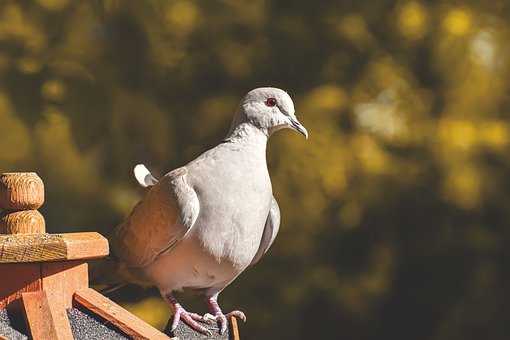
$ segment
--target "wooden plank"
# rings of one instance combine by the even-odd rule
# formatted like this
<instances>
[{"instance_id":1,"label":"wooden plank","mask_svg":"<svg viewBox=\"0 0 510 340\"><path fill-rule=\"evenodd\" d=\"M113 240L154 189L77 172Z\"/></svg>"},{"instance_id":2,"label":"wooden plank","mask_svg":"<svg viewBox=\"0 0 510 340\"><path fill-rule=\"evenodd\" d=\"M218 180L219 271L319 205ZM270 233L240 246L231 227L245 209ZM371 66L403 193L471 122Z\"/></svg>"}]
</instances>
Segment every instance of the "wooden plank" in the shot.
<instances>
[{"instance_id":1,"label":"wooden plank","mask_svg":"<svg viewBox=\"0 0 510 340\"><path fill-rule=\"evenodd\" d=\"M63 239L67 248L67 259L72 260L85 259L93 257L103 257L109 254L109 245L107 239L98 233L94 232L82 232L80 233L73 233L63 234Z\"/></svg>"},{"instance_id":2,"label":"wooden plank","mask_svg":"<svg viewBox=\"0 0 510 340\"><path fill-rule=\"evenodd\" d=\"M61 235L43 234L19 234L17 235L0 235L0 262L6 263L21 262L31 262L64 259L67 257L67 251Z\"/></svg>"},{"instance_id":3,"label":"wooden plank","mask_svg":"<svg viewBox=\"0 0 510 340\"><path fill-rule=\"evenodd\" d=\"M231 330L230 328L231 334L231 340L240 340L240 335L238 327L238 323L236 317L232 316L230 318L230 322Z\"/></svg>"},{"instance_id":4,"label":"wooden plank","mask_svg":"<svg viewBox=\"0 0 510 340\"><path fill-rule=\"evenodd\" d=\"M57 335L58 340L74 340L74 338L68 316L67 311L63 306L60 306L48 300L51 313L54 323L56 327Z\"/></svg>"},{"instance_id":5,"label":"wooden plank","mask_svg":"<svg viewBox=\"0 0 510 340\"><path fill-rule=\"evenodd\" d=\"M82 261L66 261L64 262L53 262L41 263L41 268L42 286L47 295L50 306L53 312L53 316L55 324L59 325L60 335L66 339L73 339L72 332L66 310L72 306L74 292L88 287L88 265Z\"/></svg>"},{"instance_id":6,"label":"wooden plank","mask_svg":"<svg viewBox=\"0 0 510 340\"><path fill-rule=\"evenodd\" d=\"M43 216L36 210L22 210L24 211L5 212L1 215L0 220L0 234L4 234L45 233L45 221Z\"/></svg>"},{"instance_id":7,"label":"wooden plank","mask_svg":"<svg viewBox=\"0 0 510 340\"><path fill-rule=\"evenodd\" d=\"M30 234L0 235L0 263L40 262L79 259L88 259L102 257L108 255L109 251L108 242L103 236L95 232L87 232L83 233L51 234Z\"/></svg>"},{"instance_id":8,"label":"wooden plank","mask_svg":"<svg viewBox=\"0 0 510 340\"><path fill-rule=\"evenodd\" d=\"M27 210L38 209L44 203L44 185L40 177L35 172L29 172L27 173L4 173L0 175L0 208L7 210Z\"/></svg>"},{"instance_id":9,"label":"wooden plank","mask_svg":"<svg viewBox=\"0 0 510 340\"><path fill-rule=\"evenodd\" d=\"M88 288L88 264L81 261L66 261L64 262L50 262L41 264L42 287L47 293L49 300L63 306L65 308L71 308L73 304L73 296L76 291Z\"/></svg>"},{"instance_id":10,"label":"wooden plank","mask_svg":"<svg viewBox=\"0 0 510 340\"><path fill-rule=\"evenodd\" d=\"M20 298L23 292L27 292L40 291L42 288L40 263L21 263L19 264L0 264L0 276L1 280L0 289L0 309L7 308L16 310L20 307L13 303Z\"/></svg>"},{"instance_id":11,"label":"wooden plank","mask_svg":"<svg viewBox=\"0 0 510 340\"><path fill-rule=\"evenodd\" d=\"M127 311L112 301L91 288L86 288L75 293L74 298L76 302L114 325L127 335L136 339L152 339L150 340L164 339L169 340L168 336L148 324Z\"/></svg>"},{"instance_id":12,"label":"wooden plank","mask_svg":"<svg viewBox=\"0 0 510 340\"><path fill-rule=\"evenodd\" d=\"M26 292L21 295L22 305L26 323L32 339L37 340L51 340L56 339L60 340L58 337L56 328L49 305L48 300L44 291L38 291L36 292Z\"/></svg>"}]
</instances>

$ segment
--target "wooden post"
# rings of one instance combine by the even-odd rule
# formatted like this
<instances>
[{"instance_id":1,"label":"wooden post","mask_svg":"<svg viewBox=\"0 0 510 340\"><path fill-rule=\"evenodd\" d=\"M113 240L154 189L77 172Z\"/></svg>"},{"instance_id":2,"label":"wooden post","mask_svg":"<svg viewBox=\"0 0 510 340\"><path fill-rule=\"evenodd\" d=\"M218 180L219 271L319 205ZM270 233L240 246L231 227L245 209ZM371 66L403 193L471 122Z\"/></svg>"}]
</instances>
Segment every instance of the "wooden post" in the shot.
<instances>
[{"instance_id":1,"label":"wooden post","mask_svg":"<svg viewBox=\"0 0 510 340\"><path fill-rule=\"evenodd\" d=\"M73 338L65 307L71 304L62 304L61 299L48 299L42 286L44 281L49 279L42 275L46 264L16 263L12 274L20 278L38 276L36 281L29 280L28 284L16 286L19 289L6 298L0 297L8 309L12 311L17 311L21 308L18 298L22 298L21 309L31 335L33 339L47 339L72 340ZM44 202L44 183L36 173L5 173L0 175L0 208L6 210L2 214L0 220L0 234L41 234L45 234L45 222L44 218L37 209L41 207ZM10 246L18 245L20 251L13 257L20 262L20 254L26 254L32 242L28 243L22 241L27 238L19 238L4 239L0 257L4 259L8 258L9 254L14 255L9 250ZM44 251L33 250L28 253L39 257ZM88 286L88 276L81 277L82 286ZM73 293L69 294L71 301ZM28 271L25 275L21 273Z\"/></svg>"},{"instance_id":2,"label":"wooden post","mask_svg":"<svg viewBox=\"0 0 510 340\"><path fill-rule=\"evenodd\" d=\"M42 181L36 173L31 172L29 173L5 173L0 175L0 209L5 210L0 217L0 234L37 233L45 233L45 223L44 218L37 210L44 202L44 185Z\"/></svg>"},{"instance_id":3,"label":"wooden post","mask_svg":"<svg viewBox=\"0 0 510 340\"><path fill-rule=\"evenodd\" d=\"M0 207L3 211L0 217L0 234L39 233L45 233L45 224L43 216L36 210L44 203L44 186L42 181L37 174L32 173L5 173L0 175ZM23 292L29 292L41 290L41 281L39 264L23 263L14 263L11 265L5 265L0 268L0 275L11 278L0 288L0 307L9 307L9 309L19 309L20 305L14 302L20 298ZM2 250L0 256L3 258L7 252L3 249L4 245L9 245L9 242L2 244Z\"/></svg>"},{"instance_id":4,"label":"wooden post","mask_svg":"<svg viewBox=\"0 0 510 340\"><path fill-rule=\"evenodd\" d=\"M238 326L237 320L235 316L231 316L229 321L230 321L231 340L240 340L240 336Z\"/></svg>"}]
</instances>

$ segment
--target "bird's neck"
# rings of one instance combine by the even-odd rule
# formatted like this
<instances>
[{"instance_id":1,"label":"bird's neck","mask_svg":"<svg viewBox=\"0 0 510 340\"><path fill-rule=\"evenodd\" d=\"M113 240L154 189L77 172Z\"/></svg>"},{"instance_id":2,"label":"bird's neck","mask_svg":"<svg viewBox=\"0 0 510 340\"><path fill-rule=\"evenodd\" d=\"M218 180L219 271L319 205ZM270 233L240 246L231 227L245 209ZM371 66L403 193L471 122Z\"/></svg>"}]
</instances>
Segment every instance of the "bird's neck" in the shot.
<instances>
[{"instance_id":1,"label":"bird's neck","mask_svg":"<svg viewBox=\"0 0 510 340\"><path fill-rule=\"evenodd\" d=\"M240 144L244 144L263 147L264 151L267 145L268 137L268 133L256 127L249 122L242 122L237 124L233 124L229 132L223 141L230 142Z\"/></svg>"}]
</instances>

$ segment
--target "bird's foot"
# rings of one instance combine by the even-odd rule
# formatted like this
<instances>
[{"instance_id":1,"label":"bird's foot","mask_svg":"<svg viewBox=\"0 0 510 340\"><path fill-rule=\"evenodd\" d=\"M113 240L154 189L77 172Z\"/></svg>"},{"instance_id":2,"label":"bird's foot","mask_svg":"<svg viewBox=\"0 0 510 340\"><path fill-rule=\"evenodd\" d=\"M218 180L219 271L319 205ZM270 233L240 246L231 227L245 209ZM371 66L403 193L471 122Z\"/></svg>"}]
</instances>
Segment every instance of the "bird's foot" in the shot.
<instances>
[{"instance_id":1,"label":"bird's foot","mask_svg":"<svg viewBox=\"0 0 510 340\"><path fill-rule=\"evenodd\" d=\"M174 313L170 330L172 333L176 330L181 320L187 325L194 330L205 335L211 336L212 332L198 322L209 322L204 317L196 313L192 313L187 311L171 296L166 295L165 298L169 302L173 309Z\"/></svg>"},{"instance_id":2,"label":"bird's foot","mask_svg":"<svg viewBox=\"0 0 510 340\"><path fill-rule=\"evenodd\" d=\"M231 317L235 317L240 319L244 322L246 322L246 316L242 311L236 310L226 314L223 313L217 302L217 297L212 297L207 300L209 307L211 313L208 313L203 316L203 319L208 322L217 322L220 330L220 334L224 334L227 328L228 322L227 320Z\"/></svg>"},{"instance_id":3,"label":"bird's foot","mask_svg":"<svg viewBox=\"0 0 510 340\"><path fill-rule=\"evenodd\" d=\"M177 328L178 325L181 320L191 328L196 331L205 335L211 336L212 332L205 327L196 321L207 322L204 317L196 313L191 313L187 311L182 307L178 307L176 310L172 320L171 331L174 332Z\"/></svg>"}]
</instances>

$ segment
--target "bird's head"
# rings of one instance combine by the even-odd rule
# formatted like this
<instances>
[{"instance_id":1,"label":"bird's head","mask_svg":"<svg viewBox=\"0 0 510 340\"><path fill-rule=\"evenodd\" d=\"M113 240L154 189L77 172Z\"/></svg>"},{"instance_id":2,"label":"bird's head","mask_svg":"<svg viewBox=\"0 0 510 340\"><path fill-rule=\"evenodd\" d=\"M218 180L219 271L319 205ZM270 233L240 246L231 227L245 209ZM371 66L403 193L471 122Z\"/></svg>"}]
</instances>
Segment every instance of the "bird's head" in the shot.
<instances>
[{"instance_id":1,"label":"bird's head","mask_svg":"<svg viewBox=\"0 0 510 340\"><path fill-rule=\"evenodd\" d=\"M295 115L295 111L293 102L288 93L278 88L264 87L252 90L241 100L239 114L240 118L248 122L254 126L270 135L274 132L282 129L289 128L294 130L302 134L308 139L308 133L306 129L298 120Z\"/></svg>"}]
</instances>

